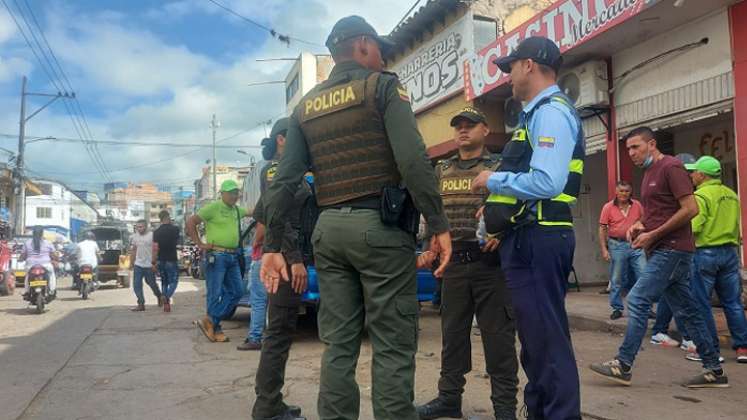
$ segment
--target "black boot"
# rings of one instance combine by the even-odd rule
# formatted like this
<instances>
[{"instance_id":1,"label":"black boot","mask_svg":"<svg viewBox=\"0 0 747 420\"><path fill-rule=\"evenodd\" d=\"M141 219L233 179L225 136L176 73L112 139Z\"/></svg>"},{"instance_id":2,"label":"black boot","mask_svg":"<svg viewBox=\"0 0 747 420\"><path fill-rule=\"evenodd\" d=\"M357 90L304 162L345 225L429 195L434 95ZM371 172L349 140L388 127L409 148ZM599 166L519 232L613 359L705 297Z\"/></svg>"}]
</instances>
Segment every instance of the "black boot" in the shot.
<instances>
[{"instance_id":1,"label":"black boot","mask_svg":"<svg viewBox=\"0 0 747 420\"><path fill-rule=\"evenodd\" d=\"M440 396L435 399L421 406L416 407L420 419L423 420L435 419L443 417L450 418L461 418L463 417L461 409L461 397L450 397Z\"/></svg>"}]
</instances>

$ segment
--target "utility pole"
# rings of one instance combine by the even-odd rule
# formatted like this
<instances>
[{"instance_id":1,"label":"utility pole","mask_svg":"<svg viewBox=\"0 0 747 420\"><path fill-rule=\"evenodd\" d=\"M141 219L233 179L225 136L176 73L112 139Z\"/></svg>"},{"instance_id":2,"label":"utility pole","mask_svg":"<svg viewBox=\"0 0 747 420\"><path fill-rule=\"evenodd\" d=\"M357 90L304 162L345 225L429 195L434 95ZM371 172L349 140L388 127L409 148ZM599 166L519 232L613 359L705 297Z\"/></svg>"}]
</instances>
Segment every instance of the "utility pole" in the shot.
<instances>
[{"instance_id":1,"label":"utility pole","mask_svg":"<svg viewBox=\"0 0 747 420\"><path fill-rule=\"evenodd\" d=\"M217 169L216 156L216 131L220 124L220 123L216 121L216 115L213 113L210 127L212 130L212 172L213 194L213 198L217 198L217 178L216 174Z\"/></svg>"},{"instance_id":2,"label":"utility pole","mask_svg":"<svg viewBox=\"0 0 747 420\"><path fill-rule=\"evenodd\" d=\"M25 137L25 126L28 121L55 101L60 98L66 98L70 99L75 98L75 94L66 92L57 92L56 94L34 93L26 91L27 80L26 76L22 76L21 101L19 127L19 136L18 151L14 176L15 192L16 201L15 205L14 228L16 235L22 235L25 230L25 201L26 199L24 165ZM38 96L52 98L45 104L26 118L26 96Z\"/></svg>"}]
</instances>

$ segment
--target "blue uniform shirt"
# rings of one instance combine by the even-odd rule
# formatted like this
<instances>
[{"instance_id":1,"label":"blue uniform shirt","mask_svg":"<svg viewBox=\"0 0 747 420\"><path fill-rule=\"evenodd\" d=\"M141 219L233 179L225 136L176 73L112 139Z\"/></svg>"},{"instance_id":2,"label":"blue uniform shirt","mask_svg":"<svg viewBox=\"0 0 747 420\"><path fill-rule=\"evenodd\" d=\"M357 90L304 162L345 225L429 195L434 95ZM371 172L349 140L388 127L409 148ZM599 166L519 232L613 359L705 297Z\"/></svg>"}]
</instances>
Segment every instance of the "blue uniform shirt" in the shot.
<instances>
[{"instance_id":1,"label":"blue uniform shirt","mask_svg":"<svg viewBox=\"0 0 747 420\"><path fill-rule=\"evenodd\" d=\"M562 193L568 178L570 164L578 136L579 127L576 119L566 105L551 101L532 113L527 125L533 152L530 163L530 171L525 173L496 172L488 178L487 186L491 193L515 197L521 200L532 200L551 199ZM523 123L528 115L542 99L561 91L557 85L552 85L541 92L524 107L520 119Z\"/></svg>"}]
</instances>

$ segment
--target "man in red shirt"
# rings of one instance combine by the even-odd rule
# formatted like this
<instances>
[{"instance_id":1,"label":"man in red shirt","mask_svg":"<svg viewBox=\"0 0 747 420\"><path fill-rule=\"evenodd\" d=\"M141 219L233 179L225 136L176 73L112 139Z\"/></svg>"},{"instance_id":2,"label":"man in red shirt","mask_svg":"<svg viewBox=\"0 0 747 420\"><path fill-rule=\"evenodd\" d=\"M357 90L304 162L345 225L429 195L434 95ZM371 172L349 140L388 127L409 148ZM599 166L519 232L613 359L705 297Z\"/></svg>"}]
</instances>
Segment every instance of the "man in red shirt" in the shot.
<instances>
[{"instance_id":1,"label":"man in red shirt","mask_svg":"<svg viewBox=\"0 0 747 420\"><path fill-rule=\"evenodd\" d=\"M693 186L683 165L678 159L663 154L658 150L653 131L647 127L640 127L630 132L626 137L626 147L633 163L645 170L641 190L642 204L646 211L642 220L634 224L627 232L627 239L632 241L632 248L645 250L647 254L647 264L640 278L628 295L629 320L624 340L615 358L607 362L591 364L591 370L607 379L630 386L632 366L647 329L647 318L653 302L663 296L683 323L695 344L703 363L704 372L689 380L685 385L689 388L724 388L729 386L701 312L697 309L690 286L691 269L695 247L691 227L691 219L698 214L698 207L693 194Z\"/></svg>"},{"instance_id":2,"label":"man in red shirt","mask_svg":"<svg viewBox=\"0 0 747 420\"><path fill-rule=\"evenodd\" d=\"M642 249L634 249L626 237L627 231L643 217L643 208L640 202L631 198L632 192L632 185L626 181L619 181L616 187L616 198L604 205L600 215L599 237L602 256L606 261L610 262L610 288L609 301L612 311L610 318L614 320L622 317L624 308L621 293L623 288L630 290L644 270L646 262L645 255ZM630 275L631 270L634 277L624 284L623 280Z\"/></svg>"}]
</instances>

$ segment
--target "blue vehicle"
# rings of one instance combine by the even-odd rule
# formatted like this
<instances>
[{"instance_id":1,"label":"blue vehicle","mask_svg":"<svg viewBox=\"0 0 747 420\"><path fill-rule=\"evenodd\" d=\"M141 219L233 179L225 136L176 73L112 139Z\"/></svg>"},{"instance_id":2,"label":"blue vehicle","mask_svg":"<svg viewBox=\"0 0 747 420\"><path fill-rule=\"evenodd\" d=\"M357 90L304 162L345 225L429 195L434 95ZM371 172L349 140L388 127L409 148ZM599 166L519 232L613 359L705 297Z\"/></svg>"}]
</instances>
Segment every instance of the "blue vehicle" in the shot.
<instances>
[{"instance_id":1,"label":"blue vehicle","mask_svg":"<svg viewBox=\"0 0 747 420\"><path fill-rule=\"evenodd\" d=\"M419 302L432 301L434 293L436 289L436 281L431 271L427 269L421 269L417 271L417 296ZM308 284L307 289L302 296L302 305L306 307L317 308L319 301L319 290L317 272L313 266L307 267L308 277ZM238 306L246 307L250 307L250 294L248 291L241 299Z\"/></svg>"}]
</instances>

